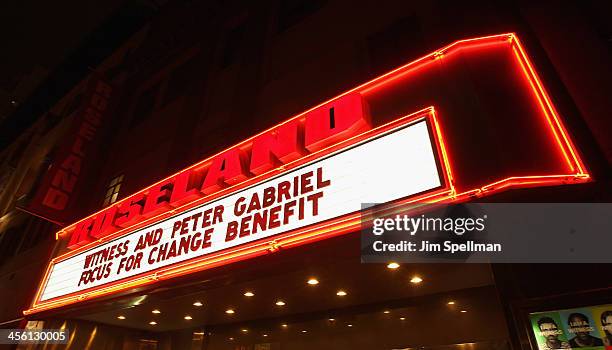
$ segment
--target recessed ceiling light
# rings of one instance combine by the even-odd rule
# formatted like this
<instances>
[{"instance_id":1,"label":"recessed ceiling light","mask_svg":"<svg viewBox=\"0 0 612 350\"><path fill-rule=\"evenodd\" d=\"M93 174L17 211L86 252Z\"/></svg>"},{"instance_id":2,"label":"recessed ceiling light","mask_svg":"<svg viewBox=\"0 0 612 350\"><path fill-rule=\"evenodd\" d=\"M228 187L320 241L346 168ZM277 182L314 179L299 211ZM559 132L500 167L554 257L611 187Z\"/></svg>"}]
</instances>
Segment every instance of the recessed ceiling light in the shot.
<instances>
[{"instance_id":1,"label":"recessed ceiling light","mask_svg":"<svg viewBox=\"0 0 612 350\"><path fill-rule=\"evenodd\" d=\"M286 328L288 327L288 324L281 324L281 327Z\"/></svg>"},{"instance_id":2,"label":"recessed ceiling light","mask_svg":"<svg viewBox=\"0 0 612 350\"><path fill-rule=\"evenodd\" d=\"M248 329L244 328L245 329L241 329L241 332L245 333L248 332Z\"/></svg>"},{"instance_id":3,"label":"recessed ceiling light","mask_svg":"<svg viewBox=\"0 0 612 350\"><path fill-rule=\"evenodd\" d=\"M148 323L151 325L155 325L158 323L154 321L152 321Z\"/></svg>"},{"instance_id":4,"label":"recessed ceiling light","mask_svg":"<svg viewBox=\"0 0 612 350\"><path fill-rule=\"evenodd\" d=\"M233 341L234 339L235 338L232 337L228 338L230 341Z\"/></svg>"},{"instance_id":5,"label":"recessed ceiling light","mask_svg":"<svg viewBox=\"0 0 612 350\"><path fill-rule=\"evenodd\" d=\"M466 313L468 311L464 310L459 311L462 313Z\"/></svg>"},{"instance_id":6,"label":"recessed ceiling light","mask_svg":"<svg viewBox=\"0 0 612 350\"><path fill-rule=\"evenodd\" d=\"M160 310L156 309L152 310L152 313L155 314L159 314L162 312Z\"/></svg>"},{"instance_id":7,"label":"recessed ceiling light","mask_svg":"<svg viewBox=\"0 0 612 350\"><path fill-rule=\"evenodd\" d=\"M124 320L126 319L126 317L122 315L118 316L117 315L117 319Z\"/></svg>"},{"instance_id":8,"label":"recessed ceiling light","mask_svg":"<svg viewBox=\"0 0 612 350\"><path fill-rule=\"evenodd\" d=\"M413 276L410 280L411 283L416 284L420 283L424 280L419 276L415 276L417 275Z\"/></svg>"},{"instance_id":9,"label":"recessed ceiling light","mask_svg":"<svg viewBox=\"0 0 612 350\"><path fill-rule=\"evenodd\" d=\"M268 337L268 334L264 334L261 336L265 337Z\"/></svg>"},{"instance_id":10,"label":"recessed ceiling light","mask_svg":"<svg viewBox=\"0 0 612 350\"><path fill-rule=\"evenodd\" d=\"M400 317L399 319L403 321L403 320L407 319L404 317Z\"/></svg>"},{"instance_id":11,"label":"recessed ceiling light","mask_svg":"<svg viewBox=\"0 0 612 350\"><path fill-rule=\"evenodd\" d=\"M396 269L400 267L400 265L396 262L391 262L387 264L387 268L390 269Z\"/></svg>"},{"instance_id":12,"label":"recessed ceiling light","mask_svg":"<svg viewBox=\"0 0 612 350\"><path fill-rule=\"evenodd\" d=\"M188 320L192 320L192 317L189 315L187 315L183 317L185 318L183 319Z\"/></svg>"},{"instance_id":13,"label":"recessed ceiling light","mask_svg":"<svg viewBox=\"0 0 612 350\"><path fill-rule=\"evenodd\" d=\"M284 306L287 304L283 301L281 300L279 300L274 303L278 306Z\"/></svg>"},{"instance_id":14,"label":"recessed ceiling light","mask_svg":"<svg viewBox=\"0 0 612 350\"><path fill-rule=\"evenodd\" d=\"M340 291L337 291L336 295L339 296L346 296L347 294L348 293L343 290L338 290Z\"/></svg>"},{"instance_id":15,"label":"recessed ceiling light","mask_svg":"<svg viewBox=\"0 0 612 350\"><path fill-rule=\"evenodd\" d=\"M447 305L455 305L455 301L451 301L453 300L449 301L448 300Z\"/></svg>"},{"instance_id":16,"label":"recessed ceiling light","mask_svg":"<svg viewBox=\"0 0 612 350\"><path fill-rule=\"evenodd\" d=\"M228 309L224 312L227 314L233 314L236 312L232 309Z\"/></svg>"},{"instance_id":17,"label":"recessed ceiling light","mask_svg":"<svg viewBox=\"0 0 612 350\"><path fill-rule=\"evenodd\" d=\"M353 325L352 324L348 324L347 327L353 327Z\"/></svg>"},{"instance_id":18,"label":"recessed ceiling light","mask_svg":"<svg viewBox=\"0 0 612 350\"><path fill-rule=\"evenodd\" d=\"M197 301L193 303L194 306L199 307L203 306L203 303L199 301Z\"/></svg>"},{"instance_id":19,"label":"recessed ceiling light","mask_svg":"<svg viewBox=\"0 0 612 350\"><path fill-rule=\"evenodd\" d=\"M310 285L315 285L319 284L319 281L315 278L311 278L306 282Z\"/></svg>"},{"instance_id":20,"label":"recessed ceiling light","mask_svg":"<svg viewBox=\"0 0 612 350\"><path fill-rule=\"evenodd\" d=\"M384 310L383 313L385 314L389 314L390 312L390 310Z\"/></svg>"},{"instance_id":21,"label":"recessed ceiling light","mask_svg":"<svg viewBox=\"0 0 612 350\"><path fill-rule=\"evenodd\" d=\"M307 330L303 330L300 332L304 333L307 333Z\"/></svg>"},{"instance_id":22,"label":"recessed ceiling light","mask_svg":"<svg viewBox=\"0 0 612 350\"><path fill-rule=\"evenodd\" d=\"M331 322L336 321L334 320L336 319L332 318L327 319Z\"/></svg>"},{"instance_id":23,"label":"recessed ceiling light","mask_svg":"<svg viewBox=\"0 0 612 350\"><path fill-rule=\"evenodd\" d=\"M247 297L253 297L254 295L255 294L251 291L246 291L243 295Z\"/></svg>"}]
</instances>

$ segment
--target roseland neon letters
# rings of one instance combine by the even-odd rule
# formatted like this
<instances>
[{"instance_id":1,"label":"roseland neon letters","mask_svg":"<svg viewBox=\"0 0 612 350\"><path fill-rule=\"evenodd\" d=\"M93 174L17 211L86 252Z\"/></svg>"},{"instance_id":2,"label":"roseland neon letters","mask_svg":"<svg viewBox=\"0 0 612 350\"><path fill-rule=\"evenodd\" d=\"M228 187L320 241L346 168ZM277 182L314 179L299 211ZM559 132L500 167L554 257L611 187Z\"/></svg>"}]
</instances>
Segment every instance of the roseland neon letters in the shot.
<instances>
[{"instance_id":1,"label":"roseland neon letters","mask_svg":"<svg viewBox=\"0 0 612 350\"><path fill-rule=\"evenodd\" d=\"M302 119L291 120L265 133L258 135L245 145L233 148L217 155L202 165L190 168L162 181L115 204L96 214L77 223L68 244L69 249L73 249L106 236L120 229L128 227L142 220L156 215L206 195L212 194L228 186L236 184L252 176L262 174L269 170L326 147L346 138L362 132L370 127L369 116L366 106L360 94L353 93L306 113Z\"/></svg>"}]
</instances>

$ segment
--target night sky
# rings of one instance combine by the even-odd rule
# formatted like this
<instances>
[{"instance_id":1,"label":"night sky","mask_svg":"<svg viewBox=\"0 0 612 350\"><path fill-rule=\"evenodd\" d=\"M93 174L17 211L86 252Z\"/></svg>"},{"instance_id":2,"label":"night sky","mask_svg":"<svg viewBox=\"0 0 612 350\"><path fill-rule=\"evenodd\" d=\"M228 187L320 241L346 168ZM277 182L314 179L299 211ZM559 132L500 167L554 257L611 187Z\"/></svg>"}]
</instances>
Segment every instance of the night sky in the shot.
<instances>
[{"instance_id":1,"label":"night sky","mask_svg":"<svg viewBox=\"0 0 612 350\"><path fill-rule=\"evenodd\" d=\"M46 111L73 86L84 77L90 67L94 67L106 57L131 34L140 28L148 17L157 7L157 3L153 1L114 0L96 1L63 0L55 1L20 0L1 1L0 8L0 35L2 46L0 57L0 149L10 144L13 139Z\"/></svg>"}]
</instances>

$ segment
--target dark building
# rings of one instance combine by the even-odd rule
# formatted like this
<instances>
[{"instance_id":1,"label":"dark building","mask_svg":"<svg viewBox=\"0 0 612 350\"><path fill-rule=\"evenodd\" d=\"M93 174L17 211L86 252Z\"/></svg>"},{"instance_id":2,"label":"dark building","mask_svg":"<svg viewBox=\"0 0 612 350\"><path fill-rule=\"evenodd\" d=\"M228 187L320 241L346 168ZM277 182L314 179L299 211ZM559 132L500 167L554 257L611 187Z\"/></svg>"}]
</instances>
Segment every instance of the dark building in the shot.
<instances>
[{"instance_id":1,"label":"dark building","mask_svg":"<svg viewBox=\"0 0 612 350\"><path fill-rule=\"evenodd\" d=\"M427 121L437 160L431 165L441 185L416 190L399 197L469 202L610 202L612 150L610 93L612 89L612 12L607 2L383 2L274 0L260 2L168 1L149 21L21 133L6 130L0 157L0 320L1 328L70 329L68 344L14 345L20 349L396 349L538 349L538 335L531 332L530 313L594 306L610 303L612 270L608 264L362 264L356 218L344 227L311 222L316 232L296 228L294 236L280 235L259 248L252 242L228 247L195 263L173 262L138 274L138 261L121 261L121 245L98 256L88 255L96 247L164 220L173 236L198 219L204 229L205 210L181 223L170 219L199 204L231 197L233 185L240 190L286 173L281 163L305 165L309 160L335 155L341 145L353 147L373 135L380 138L393 124L412 125L414 116ZM250 177L219 178L209 186L197 171L215 169L226 175L230 166L247 167L245 161L230 164L229 150L254 154L253 136L278 138L288 119L301 123L295 127L301 154L271 160L279 169L249 168ZM326 139L306 123L321 109L329 113L329 130L342 128L345 108L363 108L363 118L371 121L371 128L348 129ZM72 275L71 266L99 264L86 259L110 261L126 275L106 284L104 264L87 276L77 273L74 287L53 275ZM381 169L379 199L394 191L393 170ZM157 245L155 231L149 231L142 249ZM380 155L380 162L395 160L398 153ZM360 169L368 171L380 164L369 160ZM187 192L174 201L181 180ZM369 193L355 182L354 193ZM139 215L128 213L138 204Z\"/></svg>"}]
</instances>

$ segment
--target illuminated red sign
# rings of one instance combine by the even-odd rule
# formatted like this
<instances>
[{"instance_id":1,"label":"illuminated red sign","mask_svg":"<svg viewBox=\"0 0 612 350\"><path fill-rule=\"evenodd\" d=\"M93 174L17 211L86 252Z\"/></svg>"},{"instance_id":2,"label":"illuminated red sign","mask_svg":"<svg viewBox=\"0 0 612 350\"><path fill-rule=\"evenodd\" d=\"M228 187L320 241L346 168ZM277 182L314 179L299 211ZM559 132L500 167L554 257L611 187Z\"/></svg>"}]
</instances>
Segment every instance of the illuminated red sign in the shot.
<instances>
[{"instance_id":1,"label":"illuminated red sign","mask_svg":"<svg viewBox=\"0 0 612 350\"><path fill-rule=\"evenodd\" d=\"M216 193L223 189L302 157L306 154L314 152L345 139L360 133L369 128L369 119L366 106L361 96L353 92L305 114L304 118L291 120L271 130L258 135L249 141L209 158L206 162L190 168L162 181L79 222L74 227L68 247L73 249L109 235L143 220L171 210L199 198Z\"/></svg>"},{"instance_id":2,"label":"illuminated red sign","mask_svg":"<svg viewBox=\"0 0 612 350\"><path fill-rule=\"evenodd\" d=\"M71 206L74 205L74 192L82 181L84 170L89 169L86 157L91 157L95 150L104 118L108 117L111 106L111 98L113 94L113 87L103 80L94 76L88 84L83 103L76 115L70 132L67 134L66 141L55 154L54 161L44 178L35 196L27 207L22 209L47 220L64 224L69 216Z\"/></svg>"},{"instance_id":3,"label":"illuminated red sign","mask_svg":"<svg viewBox=\"0 0 612 350\"><path fill-rule=\"evenodd\" d=\"M513 188L558 185L591 181L559 116L518 39L513 33L458 41L344 93L140 191L103 210L64 228L58 235L70 234L70 246L75 249L52 259L29 314L145 285L260 255L353 231L360 227L360 212L347 204L370 199L367 192L389 194L381 199L392 207L418 201L434 202L463 201ZM274 219L273 226L252 234L254 215L264 208L261 202L266 190L284 193L287 201L293 200L289 193L299 187L303 175L314 193L321 193L323 199L316 205L328 208L303 221L296 207L279 209L278 215L292 215L286 222ZM173 239L182 235L193 237L197 234L196 254L185 244L183 257L168 256ZM105 273L93 275L103 248L117 256ZM205 219L211 226L219 223L223 217L223 230L206 232ZM412 136L400 138L399 130L411 130ZM419 139L424 141L419 144L393 143ZM135 244L145 240L140 256ZM164 235L168 245L160 259ZM358 193L351 202L349 193ZM341 173L347 168L351 175ZM394 164L387 168L380 164Z\"/></svg>"},{"instance_id":4,"label":"illuminated red sign","mask_svg":"<svg viewBox=\"0 0 612 350\"><path fill-rule=\"evenodd\" d=\"M54 265L40 298L42 302L78 292L85 288L92 288L127 280L133 277L225 252L268 238L280 238L291 231L323 224L335 219L361 212L362 203L387 203L417 195L428 195L449 190L448 172L443 165L444 156L436 145L442 145L435 123L435 111L428 108L390 123L381 128L376 128L333 145L336 150L323 157L312 156L299 162L299 166L289 165L283 173L161 220L141 229L135 230L58 262Z\"/></svg>"}]
</instances>

